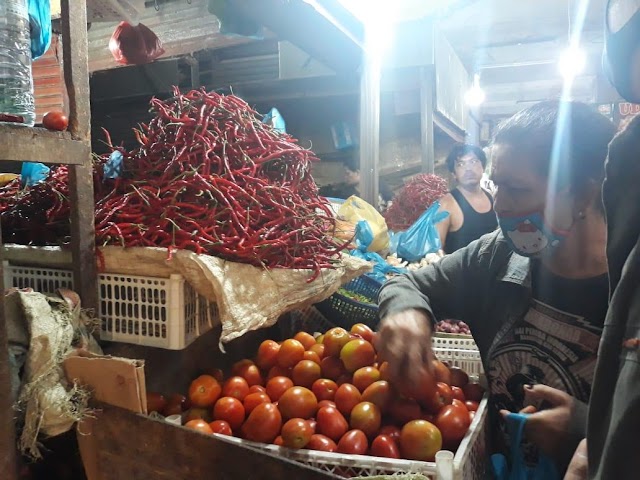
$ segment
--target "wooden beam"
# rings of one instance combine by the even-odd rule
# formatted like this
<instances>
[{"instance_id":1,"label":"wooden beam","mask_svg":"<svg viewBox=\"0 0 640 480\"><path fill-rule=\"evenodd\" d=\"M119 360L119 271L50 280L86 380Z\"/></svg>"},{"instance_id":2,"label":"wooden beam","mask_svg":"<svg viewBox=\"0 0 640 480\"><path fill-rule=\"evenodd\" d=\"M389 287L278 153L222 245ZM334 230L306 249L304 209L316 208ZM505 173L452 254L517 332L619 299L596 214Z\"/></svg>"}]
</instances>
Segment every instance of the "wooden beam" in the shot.
<instances>
[{"instance_id":1,"label":"wooden beam","mask_svg":"<svg viewBox=\"0 0 640 480\"><path fill-rule=\"evenodd\" d=\"M15 161L30 161L48 164L66 163L70 164L79 163L87 163L90 159L90 147L87 143L75 139L70 132L55 132L40 128L32 128L16 125L2 124L0 128L0 160Z\"/></svg>"}]
</instances>

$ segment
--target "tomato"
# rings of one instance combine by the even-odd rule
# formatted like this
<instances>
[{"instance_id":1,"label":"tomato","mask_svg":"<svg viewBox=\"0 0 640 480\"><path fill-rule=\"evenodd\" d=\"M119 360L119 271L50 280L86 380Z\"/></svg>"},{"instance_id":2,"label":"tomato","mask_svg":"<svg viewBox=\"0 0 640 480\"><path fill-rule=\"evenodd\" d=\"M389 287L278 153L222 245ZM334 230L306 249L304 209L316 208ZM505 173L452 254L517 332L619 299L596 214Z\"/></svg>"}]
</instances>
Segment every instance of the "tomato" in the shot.
<instances>
[{"instance_id":1,"label":"tomato","mask_svg":"<svg viewBox=\"0 0 640 480\"><path fill-rule=\"evenodd\" d=\"M229 436L233 436L232 430L228 422L221 420L217 420L210 423L208 423L213 433L216 433Z\"/></svg>"},{"instance_id":2,"label":"tomato","mask_svg":"<svg viewBox=\"0 0 640 480\"><path fill-rule=\"evenodd\" d=\"M367 437L372 438L377 434L381 426L381 413L379 407L372 403L368 402L361 402L352 409L350 417L350 428L363 431Z\"/></svg>"},{"instance_id":3,"label":"tomato","mask_svg":"<svg viewBox=\"0 0 640 480\"><path fill-rule=\"evenodd\" d=\"M321 368L319 364L309 360L302 360L296 364L292 371L292 379L295 385L311 388L315 381L321 379Z\"/></svg>"},{"instance_id":4,"label":"tomato","mask_svg":"<svg viewBox=\"0 0 640 480\"><path fill-rule=\"evenodd\" d=\"M43 125L47 130L63 131L68 128L68 119L62 112L56 111L52 111L46 113L43 118Z\"/></svg>"},{"instance_id":5,"label":"tomato","mask_svg":"<svg viewBox=\"0 0 640 480\"><path fill-rule=\"evenodd\" d=\"M311 450L321 451L328 452L337 452L337 446L335 442L331 439L323 435L319 434L313 434L311 438L306 447Z\"/></svg>"},{"instance_id":6,"label":"tomato","mask_svg":"<svg viewBox=\"0 0 640 480\"><path fill-rule=\"evenodd\" d=\"M313 432L309 424L306 420L299 418L294 418L289 420L283 425L281 433L283 444L286 447L294 449L300 449L305 447L311 439Z\"/></svg>"},{"instance_id":7,"label":"tomato","mask_svg":"<svg viewBox=\"0 0 640 480\"><path fill-rule=\"evenodd\" d=\"M459 387L455 386L452 386L451 388L453 399L457 399L463 402L467 401L466 400L463 390Z\"/></svg>"},{"instance_id":8,"label":"tomato","mask_svg":"<svg viewBox=\"0 0 640 480\"><path fill-rule=\"evenodd\" d=\"M224 381L224 374L222 370L218 368L213 368L205 372L205 373L215 378L221 385Z\"/></svg>"},{"instance_id":9,"label":"tomato","mask_svg":"<svg viewBox=\"0 0 640 480\"><path fill-rule=\"evenodd\" d=\"M266 389L264 386L260 385L251 385L249 389L249 394L256 393L266 393Z\"/></svg>"},{"instance_id":10,"label":"tomato","mask_svg":"<svg viewBox=\"0 0 640 480\"><path fill-rule=\"evenodd\" d=\"M414 420L420 419L422 413L419 405L414 399L405 399L399 398L392 402L390 409L390 413L392 418L401 425Z\"/></svg>"},{"instance_id":11,"label":"tomato","mask_svg":"<svg viewBox=\"0 0 640 480\"><path fill-rule=\"evenodd\" d=\"M383 435L391 437L394 441L398 442L400 438L401 429L394 425L386 425L382 427L380 431L380 435Z\"/></svg>"},{"instance_id":12,"label":"tomato","mask_svg":"<svg viewBox=\"0 0 640 480\"><path fill-rule=\"evenodd\" d=\"M322 344L324 343L324 339L325 335L323 334L319 335L315 338L317 344Z\"/></svg>"},{"instance_id":13,"label":"tomato","mask_svg":"<svg viewBox=\"0 0 640 480\"><path fill-rule=\"evenodd\" d=\"M347 371L354 372L360 368L368 366L374 363L376 354L372 344L362 339L357 339L347 342L340 352L340 358L343 362Z\"/></svg>"},{"instance_id":14,"label":"tomato","mask_svg":"<svg viewBox=\"0 0 640 480\"><path fill-rule=\"evenodd\" d=\"M399 459L400 455L399 448L395 440L390 436L381 434L381 435L376 436L371 445L371 455L380 457Z\"/></svg>"},{"instance_id":15,"label":"tomato","mask_svg":"<svg viewBox=\"0 0 640 480\"><path fill-rule=\"evenodd\" d=\"M266 389L267 394L273 403L274 402L278 401L283 394L289 389L293 387L294 385L293 381L289 378L285 376L278 376L271 379L267 382Z\"/></svg>"},{"instance_id":16,"label":"tomato","mask_svg":"<svg viewBox=\"0 0 640 480\"><path fill-rule=\"evenodd\" d=\"M303 360L306 360L311 361L317 364L318 365L320 365L321 361L321 359L318 355L318 354L310 350L308 350L304 352Z\"/></svg>"},{"instance_id":17,"label":"tomato","mask_svg":"<svg viewBox=\"0 0 640 480\"><path fill-rule=\"evenodd\" d=\"M308 419L316 414L317 408L317 400L312 391L304 387L296 386L287 390L280 398L278 402L278 407L282 415L285 419L298 418Z\"/></svg>"},{"instance_id":18,"label":"tomato","mask_svg":"<svg viewBox=\"0 0 640 480\"><path fill-rule=\"evenodd\" d=\"M402 429L400 437L400 446L403 457L411 460L426 461L435 461L435 455L442 447L442 437L441 433L436 426L429 422L422 420L415 420L406 424Z\"/></svg>"},{"instance_id":19,"label":"tomato","mask_svg":"<svg viewBox=\"0 0 640 480\"><path fill-rule=\"evenodd\" d=\"M273 442L280 432L282 427L282 417L278 407L270 403L264 403L257 406L252 412L242 426L242 430L244 437L248 440L265 443L269 443Z\"/></svg>"},{"instance_id":20,"label":"tomato","mask_svg":"<svg viewBox=\"0 0 640 480\"><path fill-rule=\"evenodd\" d=\"M484 394L484 390L478 383L474 382L470 383L463 387L463 391L467 400L479 402L481 401Z\"/></svg>"},{"instance_id":21,"label":"tomato","mask_svg":"<svg viewBox=\"0 0 640 480\"><path fill-rule=\"evenodd\" d=\"M458 399L453 398L452 405L457 406L461 408L464 408L467 412L468 410L466 406L465 403Z\"/></svg>"},{"instance_id":22,"label":"tomato","mask_svg":"<svg viewBox=\"0 0 640 480\"><path fill-rule=\"evenodd\" d=\"M277 355L277 364L284 368L290 368L294 366L303 359L305 350L303 344L294 339L287 339L281 344L280 349Z\"/></svg>"},{"instance_id":23,"label":"tomato","mask_svg":"<svg viewBox=\"0 0 640 480\"><path fill-rule=\"evenodd\" d=\"M453 392L450 386L444 383L440 382L438 383L437 384L437 388L438 392L441 396L445 405L449 405L452 403L453 399Z\"/></svg>"},{"instance_id":24,"label":"tomato","mask_svg":"<svg viewBox=\"0 0 640 480\"><path fill-rule=\"evenodd\" d=\"M453 451L455 450L465 435L470 425L469 413L466 409L459 406L447 405L438 413L435 420L435 424L441 432L444 447Z\"/></svg>"},{"instance_id":25,"label":"tomato","mask_svg":"<svg viewBox=\"0 0 640 480\"><path fill-rule=\"evenodd\" d=\"M374 334L373 330L368 326L362 323L358 323L351 326L350 333L359 335L363 339L371 343L373 342Z\"/></svg>"},{"instance_id":26,"label":"tomato","mask_svg":"<svg viewBox=\"0 0 640 480\"><path fill-rule=\"evenodd\" d=\"M192 420L200 419L204 420L208 423L213 420L212 415L211 409L207 408L199 408L195 407L197 408L192 408L183 413L183 417L182 419L183 425Z\"/></svg>"},{"instance_id":27,"label":"tomato","mask_svg":"<svg viewBox=\"0 0 640 480\"><path fill-rule=\"evenodd\" d=\"M336 383L340 386L346 383L352 384L352 375L348 374L349 373L345 373L341 375L336 379Z\"/></svg>"},{"instance_id":28,"label":"tomato","mask_svg":"<svg viewBox=\"0 0 640 480\"><path fill-rule=\"evenodd\" d=\"M314 345L308 350L308 351L312 352L317 354L321 361L324 357L324 353L325 347L323 344L318 344L318 343Z\"/></svg>"},{"instance_id":29,"label":"tomato","mask_svg":"<svg viewBox=\"0 0 640 480\"><path fill-rule=\"evenodd\" d=\"M155 392L147 392L146 398L147 408L147 412L150 413L155 412L160 413L164 412L168 402L162 394Z\"/></svg>"},{"instance_id":30,"label":"tomato","mask_svg":"<svg viewBox=\"0 0 640 480\"><path fill-rule=\"evenodd\" d=\"M465 405L469 412L475 412L477 411L479 407L479 403L477 401L467 400L466 402L465 400Z\"/></svg>"},{"instance_id":31,"label":"tomato","mask_svg":"<svg viewBox=\"0 0 640 480\"><path fill-rule=\"evenodd\" d=\"M270 397L265 393L253 393L248 395L244 398L243 405L245 410L245 414L248 415L259 405L262 403L271 403Z\"/></svg>"},{"instance_id":32,"label":"tomato","mask_svg":"<svg viewBox=\"0 0 640 480\"><path fill-rule=\"evenodd\" d=\"M346 372L343 362L339 358L330 356L325 356L321 361L321 367L322 377L333 380L337 380L340 376Z\"/></svg>"},{"instance_id":33,"label":"tomato","mask_svg":"<svg viewBox=\"0 0 640 480\"><path fill-rule=\"evenodd\" d=\"M197 419L189 421L185 425L185 427L198 431L205 434L212 434L213 432L211 428L207 422L201 419Z\"/></svg>"},{"instance_id":34,"label":"tomato","mask_svg":"<svg viewBox=\"0 0 640 480\"><path fill-rule=\"evenodd\" d=\"M352 454L363 455L367 453L368 447L368 441L366 435L361 430L350 430L339 440L338 445L337 452L345 454Z\"/></svg>"},{"instance_id":35,"label":"tomato","mask_svg":"<svg viewBox=\"0 0 640 480\"><path fill-rule=\"evenodd\" d=\"M349 430L349 424L341 413L334 407L327 406L329 407L324 407L319 410L316 417L317 423L317 431L321 434L335 441L339 441L342 436Z\"/></svg>"},{"instance_id":36,"label":"tomato","mask_svg":"<svg viewBox=\"0 0 640 480\"><path fill-rule=\"evenodd\" d=\"M175 393L171 395L167 400L166 405L162 412L163 416L167 416L181 414L185 411L189 409L190 403L184 395Z\"/></svg>"},{"instance_id":37,"label":"tomato","mask_svg":"<svg viewBox=\"0 0 640 480\"><path fill-rule=\"evenodd\" d=\"M390 384L386 381L379 380L373 383L365 389L361 397L362 401L373 403L378 406L384 414L389 409L392 399L392 390Z\"/></svg>"},{"instance_id":38,"label":"tomato","mask_svg":"<svg viewBox=\"0 0 640 480\"><path fill-rule=\"evenodd\" d=\"M431 423L434 423L435 419L435 415L431 413L423 412L420 418L421 420L425 420Z\"/></svg>"},{"instance_id":39,"label":"tomato","mask_svg":"<svg viewBox=\"0 0 640 480\"><path fill-rule=\"evenodd\" d=\"M215 420L223 420L229 423L230 427L235 431L242 425L245 419L245 410L243 404L237 398L231 397L221 397L216 403L213 410L213 416Z\"/></svg>"},{"instance_id":40,"label":"tomato","mask_svg":"<svg viewBox=\"0 0 640 480\"><path fill-rule=\"evenodd\" d=\"M222 390L219 382L214 377L207 375L201 375L190 384L188 395L189 400L193 406L206 408L212 406L220 397Z\"/></svg>"},{"instance_id":41,"label":"tomato","mask_svg":"<svg viewBox=\"0 0 640 480\"><path fill-rule=\"evenodd\" d=\"M312 434L313 432L315 434L317 430L317 422L315 418L311 418L311 419L306 420L312 430Z\"/></svg>"},{"instance_id":42,"label":"tomato","mask_svg":"<svg viewBox=\"0 0 640 480\"><path fill-rule=\"evenodd\" d=\"M256 385L262 385L264 382L261 372L257 365L250 361L245 361L245 363L237 367L233 373L233 374L245 379L249 387Z\"/></svg>"},{"instance_id":43,"label":"tomato","mask_svg":"<svg viewBox=\"0 0 640 480\"><path fill-rule=\"evenodd\" d=\"M380 372L380 380L389 381L390 381L388 362L381 362L378 368Z\"/></svg>"},{"instance_id":44,"label":"tomato","mask_svg":"<svg viewBox=\"0 0 640 480\"><path fill-rule=\"evenodd\" d=\"M349 333L344 329L339 327L335 327L326 332L323 339L323 343L325 347L325 356L339 356L342 349L350 339Z\"/></svg>"},{"instance_id":45,"label":"tomato","mask_svg":"<svg viewBox=\"0 0 640 480\"><path fill-rule=\"evenodd\" d=\"M281 446L281 447L284 446L284 443L281 435L278 435L273 442L274 445Z\"/></svg>"},{"instance_id":46,"label":"tomato","mask_svg":"<svg viewBox=\"0 0 640 480\"><path fill-rule=\"evenodd\" d=\"M432 362L434 374L437 382L442 382L447 384L451 384L451 373L448 367L442 362L436 359L435 358Z\"/></svg>"},{"instance_id":47,"label":"tomato","mask_svg":"<svg viewBox=\"0 0 640 480\"><path fill-rule=\"evenodd\" d=\"M431 374L428 370L424 369L417 384L408 386L404 385L401 385L401 391L411 398L413 398L419 403L424 405L429 402L437 388L435 376Z\"/></svg>"},{"instance_id":48,"label":"tomato","mask_svg":"<svg viewBox=\"0 0 640 480\"><path fill-rule=\"evenodd\" d=\"M359 369L354 372L353 377L353 384L360 392L364 392L366 388L375 382L380 381L380 373L378 369L370 366L366 366Z\"/></svg>"},{"instance_id":49,"label":"tomato","mask_svg":"<svg viewBox=\"0 0 640 480\"><path fill-rule=\"evenodd\" d=\"M318 404L318 408L322 408L328 406L332 407L337 408L335 402L328 400L321 400Z\"/></svg>"},{"instance_id":50,"label":"tomato","mask_svg":"<svg viewBox=\"0 0 640 480\"><path fill-rule=\"evenodd\" d=\"M431 413L438 413L443 406L452 404L453 398L453 394L450 387L441 382L437 384L437 388L433 395L427 400L422 402L422 405Z\"/></svg>"},{"instance_id":51,"label":"tomato","mask_svg":"<svg viewBox=\"0 0 640 480\"><path fill-rule=\"evenodd\" d=\"M458 387L463 388L469 383L469 379L468 374L458 367L449 367L451 375L451 381L449 385Z\"/></svg>"},{"instance_id":52,"label":"tomato","mask_svg":"<svg viewBox=\"0 0 640 480\"><path fill-rule=\"evenodd\" d=\"M267 381L273 378L278 376L282 376L289 377L291 374L291 368L285 368L278 366L280 365L276 365L270 369L267 376Z\"/></svg>"},{"instance_id":53,"label":"tomato","mask_svg":"<svg viewBox=\"0 0 640 480\"><path fill-rule=\"evenodd\" d=\"M264 340L258 348L258 352L255 361L256 365L263 370L267 371L276 365L277 357L279 351L281 347L278 343L272 340Z\"/></svg>"},{"instance_id":54,"label":"tomato","mask_svg":"<svg viewBox=\"0 0 640 480\"><path fill-rule=\"evenodd\" d=\"M233 376L235 377L231 377L224 382L222 390L222 396L228 397L232 397L236 398L242 402L249 392L249 386L246 380L242 377L238 376Z\"/></svg>"},{"instance_id":55,"label":"tomato","mask_svg":"<svg viewBox=\"0 0 640 480\"><path fill-rule=\"evenodd\" d=\"M469 417L471 424L475 418L476 412L477 411L469 411Z\"/></svg>"},{"instance_id":56,"label":"tomato","mask_svg":"<svg viewBox=\"0 0 640 480\"><path fill-rule=\"evenodd\" d=\"M332 380L322 378L315 381L312 386L311 389L314 394L319 401L328 400L333 401L335 397L336 392L339 386Z\"/></svg>"},{"instance_id":57,"label":"tomato","mask_svg":"<svg viewBox=\"0 0 640 480\"><path fill-rule=\"evenodd\" d=\"M299 332L292 338L298 341L304 346L305 350L309 350L312 346L316 344L316 339L310 334L306 332Z\"/></svg>"},{"instance_id":58,"label":"tomato","mask_svg":"<svg viewBox=\"0 0 640 480\"><path fill-rule=\"evenodd\" d=\"M351 414L351 410L359 403L361 402L361 394L357 388L354 385L347 383L340 385L336 392L334 400L339 411L347 417Z\"/></svg>"}]
</instances>

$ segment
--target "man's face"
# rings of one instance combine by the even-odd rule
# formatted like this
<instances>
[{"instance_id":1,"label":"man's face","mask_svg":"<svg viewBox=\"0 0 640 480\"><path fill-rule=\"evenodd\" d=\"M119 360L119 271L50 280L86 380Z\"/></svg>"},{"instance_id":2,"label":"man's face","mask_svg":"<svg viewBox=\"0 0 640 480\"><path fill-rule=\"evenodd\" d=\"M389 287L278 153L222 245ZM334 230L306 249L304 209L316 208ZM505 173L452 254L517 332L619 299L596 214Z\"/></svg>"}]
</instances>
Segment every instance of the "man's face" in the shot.
<instances>
[{"instance_id":1,"label":"man's face","mask_svg":"<svg viewBox=\"0 0 640 480\"><path fill-rule=\"evenodd\" d=\"M360 176L359 171L355 171L348 169L350 168L345 168L345 179L346 183L350 185L354 185L359 184L360 180Z\"/></svg>"},{"instance_id":2,"label":"man's face","mask_svg":"<svg viewBox=\"0 0 640 480\"><path fill-rule=\"evenodd\" d=\"M482 163L472 152L459 158L454 165L454 175L459 185L466 186L475 186L479 185L483 174L483 168Z\"/></svg>"}]
</instances>

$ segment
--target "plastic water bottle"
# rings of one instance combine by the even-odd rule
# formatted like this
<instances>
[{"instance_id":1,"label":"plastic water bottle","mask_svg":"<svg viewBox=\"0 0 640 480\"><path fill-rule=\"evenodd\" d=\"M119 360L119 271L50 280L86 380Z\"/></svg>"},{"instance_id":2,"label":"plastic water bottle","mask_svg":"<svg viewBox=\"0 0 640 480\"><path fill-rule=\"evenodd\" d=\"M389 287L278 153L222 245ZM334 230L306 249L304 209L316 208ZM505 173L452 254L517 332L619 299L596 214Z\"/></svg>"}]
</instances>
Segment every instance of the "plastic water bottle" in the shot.
<instances>
[{"instance_id":1,"label":"plastic water bottle","mask_svg":"<svg viewBox=\"0 0 640 480\"><path fill-rule=\"evenodd\" d=\"M23 117L23 123L33 127L35 120L35 110L31 64L30 31L28 12L28 0L0 0L0 114L5 114Z\"/></svg>"}]
</instances>

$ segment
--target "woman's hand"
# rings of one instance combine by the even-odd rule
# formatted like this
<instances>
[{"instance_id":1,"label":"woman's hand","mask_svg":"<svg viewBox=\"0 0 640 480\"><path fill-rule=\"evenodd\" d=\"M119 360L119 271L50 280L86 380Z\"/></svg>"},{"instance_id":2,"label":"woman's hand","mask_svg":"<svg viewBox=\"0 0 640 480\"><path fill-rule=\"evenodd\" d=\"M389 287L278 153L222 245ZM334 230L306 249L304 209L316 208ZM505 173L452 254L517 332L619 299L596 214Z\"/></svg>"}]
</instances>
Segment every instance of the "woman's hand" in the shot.
<instances>
[{"instance_id":1,"label":"woman's hand","mask_svg":"<svg viewBox=\"0 0 640 480\"><path fill-rule=\"evenodd\" d=\"M417 383L426 368L429 372L432 368L431 331L431 322L427 314L421 310L410 309L390 315L381 320L376 339L376 348L381 358L388 362L390 377L404 380L413 383Z\"/></svg>"},{"instance_id":2,"label":"woman's hand","mask_svg":"<svg viewBox=\"0 0 640 480\"><path fill-rule=\"evenodd\" d=\"M583 439L578 446L570 463L565 476L563 480L587 480L588 476L588 468L587 445L587 440Z\"/></svg>"}]
</instances>

